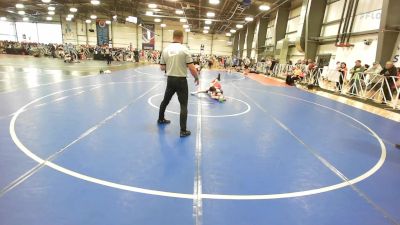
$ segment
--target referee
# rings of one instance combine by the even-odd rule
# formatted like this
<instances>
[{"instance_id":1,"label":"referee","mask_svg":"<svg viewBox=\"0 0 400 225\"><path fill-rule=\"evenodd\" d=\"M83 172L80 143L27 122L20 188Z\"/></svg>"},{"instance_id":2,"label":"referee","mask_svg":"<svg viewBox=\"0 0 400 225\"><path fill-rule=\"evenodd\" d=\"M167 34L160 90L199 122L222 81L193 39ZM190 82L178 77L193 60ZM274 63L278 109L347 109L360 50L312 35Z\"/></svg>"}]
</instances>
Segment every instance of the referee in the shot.
<instances>
[{"instance_id":1,"label":"referee","mask_svg":"<svg viewBox=\"0 0 400 225\"><path fill-rule=\"evenodd\" d=\"M177 93L178 98L181 110L180 115L180 128L181 126L180 136L183 137L189 136L191 132L187 130L186 123L187 125L187 116L188 112L187 108L188 102L188 86L186 78L187 76L187 70L188 68L195 79L196 86L199 82L197 71L193 63L193 60L188 49L183 44L183 32L179 30L175 30L173 33L173 43L164 49L161 56L160 63L161 70L166 72L167 77L168 76L166 89L163 101L161 102L158 121L158 124L168 124L171 122L165 119L165 110L174 94Z\"/></svg>"}]
</instances>

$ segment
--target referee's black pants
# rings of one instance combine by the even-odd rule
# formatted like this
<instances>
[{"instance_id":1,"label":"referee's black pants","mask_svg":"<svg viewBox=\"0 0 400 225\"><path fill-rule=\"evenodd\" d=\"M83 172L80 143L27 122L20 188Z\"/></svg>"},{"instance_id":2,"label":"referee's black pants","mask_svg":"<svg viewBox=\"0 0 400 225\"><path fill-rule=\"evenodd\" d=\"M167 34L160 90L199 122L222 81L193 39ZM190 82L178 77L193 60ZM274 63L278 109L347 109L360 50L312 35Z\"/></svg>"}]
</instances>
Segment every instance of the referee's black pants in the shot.
<instances>
[{"instance_id":1,"label":"referee's black pants","mask_svg":"<svg viewBox=\"0 0 400 225\"><path fill-rule=\"evenodd\" d=\"M187 117L188 111L187 107L188 105L188 88L187 79L184 77L175 77L169 76L167 80L167 85L163 101L161 102L159 114L159 118L160 120L165 119L165 111L171 99L175 93L177 93L179 102L180 104L181 111L180 112L180 126L182 131L186 130Z\"/></svg>"}]
</instances>

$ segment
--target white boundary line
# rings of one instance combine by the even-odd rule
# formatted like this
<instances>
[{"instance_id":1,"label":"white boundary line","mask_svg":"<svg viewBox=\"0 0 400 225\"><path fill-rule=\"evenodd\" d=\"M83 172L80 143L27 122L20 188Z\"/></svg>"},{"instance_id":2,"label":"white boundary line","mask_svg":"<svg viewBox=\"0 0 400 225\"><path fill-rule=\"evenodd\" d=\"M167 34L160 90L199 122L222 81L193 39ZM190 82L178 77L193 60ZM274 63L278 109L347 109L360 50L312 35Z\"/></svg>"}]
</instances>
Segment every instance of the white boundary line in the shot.
<instances>
[{"instance_id":1,"label":"white boundary line","mask_svg":"<svg viewBox=\"0 0 400 225\"><path fill-rule=\"evenodd\" d=\"M251 106L246 102L242 100L232 97L226 96L227 99L232 99L240 102L246 105L247 106L246 110L245 110L242 112L234 114L218 115L201 115L201 117L210 118L218 118L233 117L242 115L247 113L251 110ZM148 104L153 107L157 109L159 109L159 106L157 106L152 102L153 98L163 95L162 92L161 94L157 94L152 96L148 99ZM177 115L180 115L180 113L168 110L166 110L166 112ZM197 117L199 116L198 112L197 114L188 114L188 116L193 117Z\"/></svg>"},{"instance_id":2,"label":"white boundary line","mask_svg":"<svg viewBox=\"0 0 400 225\"><path fill-rule=\"evenodd\" d=\"M332 108L316 103L299 98L278 93L280 95L299 100L308 103L313 104L332 111L344 116L358 123L368 130L377 140L381 147L381 155L375 166L365 173L353 179L333 185L315 189L303 191L284 193L276 194L254 195L238 195L216 194L202 194L199 196L203 199L236 200L258 200L277 199L290 198L313 195L328 192L350 186L364 180L371 176L381 168L385 161L387 152L382 140L373 130L358 120L346 114ZM9 129L12 139L16 145L22 152L35 161L65 174L90 182L117 189L140 193L159 196L175 198L190 199L194 200L198 197L193 194L189 194L163 191L142 188L120 184L100 179L79 173L69 169L60 166L54 163L46 161L36 155L25 146L19 139L15 130L15 124L18 117L27 107L43 99L64 91L59 91L34 100L30 102L18 110L11 120ZM273 94L278 94L276 93L270 92Z\"/></svg>"}]
</instances>

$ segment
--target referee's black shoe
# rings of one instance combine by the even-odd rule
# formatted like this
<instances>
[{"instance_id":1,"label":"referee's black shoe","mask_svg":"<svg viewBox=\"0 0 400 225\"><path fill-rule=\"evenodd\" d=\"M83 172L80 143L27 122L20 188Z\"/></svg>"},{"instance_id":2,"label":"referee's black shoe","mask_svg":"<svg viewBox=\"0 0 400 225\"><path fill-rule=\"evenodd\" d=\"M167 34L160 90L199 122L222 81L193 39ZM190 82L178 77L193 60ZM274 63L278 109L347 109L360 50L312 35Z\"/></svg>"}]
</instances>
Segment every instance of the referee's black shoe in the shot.
<instances>
[{"instance_id":1,"label":"referee's black shoe","mask_svg":"<svg viewBox=\"0 0 400 225\"><path fill-rule=\"evenodd\" d=\"M157 122L159 125L168 124L172 123L171 122L170 120L162 119L158 119Z\"/></svg>"},{"instance_id":2,"label":"referee's black shoe","mask_svg":"<svg viewBox=\"0 0 400 225\"><path fill-rule=\"evenodd\" d=\"M186 137L191 135L191 132L187 130L182 131L180 133L180 137Z\"/></svg>"},{"instance_id":3,"label":"referee's black shoe","mask_svg":"<svg viewBox=\"0 0 400 225\"><path fill-rule=\"evenodd\" d=\"M399 149L400 149L400 144L396 144L395 147Z\"/></svg>"}]
</instances>

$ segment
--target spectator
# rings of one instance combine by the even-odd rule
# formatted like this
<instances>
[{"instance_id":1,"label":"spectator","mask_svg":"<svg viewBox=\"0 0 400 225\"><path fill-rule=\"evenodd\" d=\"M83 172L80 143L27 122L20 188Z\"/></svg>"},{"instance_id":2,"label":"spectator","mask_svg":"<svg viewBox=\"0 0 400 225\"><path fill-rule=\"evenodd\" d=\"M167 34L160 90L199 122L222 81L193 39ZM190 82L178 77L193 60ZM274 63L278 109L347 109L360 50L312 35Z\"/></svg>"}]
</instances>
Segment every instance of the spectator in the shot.
<instances>
[{"instance_id":1,"label":"spectator","mask_svg":"<svg viewBox=\"0 0 400 225\"><path fill-rule=\"evenodd\" d=\"M383 86L384 96L384 97L386 101L387 102L392 100L392 92L395 87L395 83L397 80L397 70L392 61L387 61L385 67L380 74L384 76L385 76L385 81ZM385 101L382 102L385 103Z\"/></svg>"},{"instance_id":2,"label":"spectator","mask_svg":"<svg viewBox=\"0 0 400 225\"><path fill-rule=\"evenodd\" d=\"M350 92L352 94L356 94L360 91L361 87L361 81L365 68L361 63L362 63L361 60L356 60L355 65L350 71L351 75L351 79L350 83L351 87Z\"/></svg>"},{"instance_id":3,"label":"spectator","mask_svg":"<svg viewBox=\"0 0 400 225\"><path fill-rule=\"evenodd\" d=\"M380 86L376 84L380 81L380 77L379 75L380 73L383 69L381 65L377 62L374 62L372 66L365 71L366 77L367 82L368 80L368 86L367 90L371 90L373 87L376 91L376 88L380 88Z\"/></svg>"},{"instance_id":4,"label":"spectator","mask_svg":"<svg viewBox=\"0 0 400 225\"><path fill-rule=\"evenodd\" d=\"M336 82L336 87L338 92L341 92L343 87L344 81L347 75L347 66L345 62L341 62L343 63L340 63L340 67L337 69L339 73L339 80L340 81Z\"/></svg>"}]
</instances>

